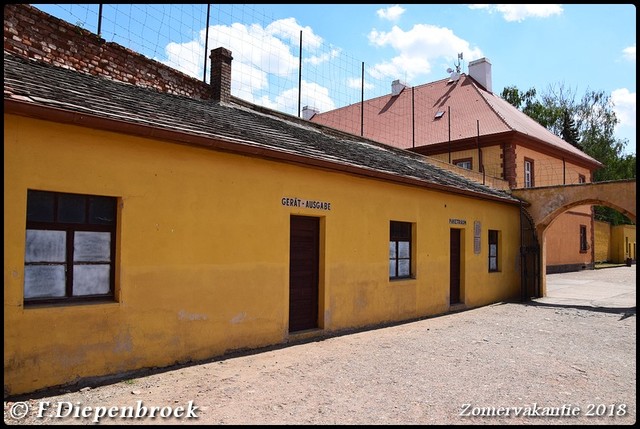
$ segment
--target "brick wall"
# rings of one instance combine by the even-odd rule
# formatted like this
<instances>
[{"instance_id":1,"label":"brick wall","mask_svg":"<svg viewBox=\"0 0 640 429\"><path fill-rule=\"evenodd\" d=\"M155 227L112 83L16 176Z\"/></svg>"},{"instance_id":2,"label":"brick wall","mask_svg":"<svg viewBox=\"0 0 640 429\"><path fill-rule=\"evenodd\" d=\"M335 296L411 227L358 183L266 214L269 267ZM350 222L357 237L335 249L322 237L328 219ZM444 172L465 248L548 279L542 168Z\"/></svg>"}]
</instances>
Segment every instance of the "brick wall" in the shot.
<instances>
[{"instance_id":1,"label":"brick wall","mask_svg":"<svg viewBox=\"0 0 640 429\"><path fill-rule=\"evenodd\" d=\"M205 83L115 43L108 42L91 32L45 13L34 7L27 4L9 4L4 6L4 49L22 56L87 73L102 76L140 86L152 88L168 93L202 99L211 99L211 87Z\"/></svg>"},{"instance_id":2,"label":"brick wall","mask_svg":"<svg viewBox=\"0 0 640 429\"><path fill-rule=\"evenodd\" d=\"M517 185L516 156L515 147L512 143L504 145L503 154L503 170L505 173L504 181L505 179L508 183L510 188L515 188Z\"/></svg>"}]
</instances>

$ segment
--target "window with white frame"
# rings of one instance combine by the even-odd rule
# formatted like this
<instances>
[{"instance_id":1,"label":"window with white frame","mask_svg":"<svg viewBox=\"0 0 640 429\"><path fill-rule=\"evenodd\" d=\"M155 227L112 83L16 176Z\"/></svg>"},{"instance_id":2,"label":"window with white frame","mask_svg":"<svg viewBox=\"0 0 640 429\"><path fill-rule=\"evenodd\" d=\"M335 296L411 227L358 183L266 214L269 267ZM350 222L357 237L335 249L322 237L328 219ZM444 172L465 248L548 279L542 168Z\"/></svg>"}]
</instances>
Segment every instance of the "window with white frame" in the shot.
<instances>
[{"instance_id":1,"label":"window with white frame","mask_svg":"<svg viewBox=\"0 0 640 429\"><path fill-rule=\"evenodd\" d=\"M101 300L114 300L116 214L117 198L111 197L32 190L28 190L25 246L24 301L26 305L44 303L60 303Z\"/></svg>"},{"instance_id":2,"label":"window with white frame","mask_svg":"<svg viewBox=\"0 0 640 429\"><path fill-rule=\"evenodd\" d=\"M453 164L461 168L467 169L468 170L472 170L472 158L465 158L463 159L453 160Z\"/></svg>"},{"instance_id":3,"label":"window with white frame","mask_svg":"<svg viewBox=\"0 0 640 429\"><path fill-rule=\"evenodd\" d=\"M390 226L389 259L389 275L390 279L412 278L411 268L412 264L412 224L407 222L391 221Z\"/></svg>"},{"instance_id":4,"label":"window with white frame","mask_svg":"<svg viewBox=\"0 0 640 429\"><path fill-rule=\"evenodd\" d=\"M524 163L524 187L526 188L530 188L535 186L534 179L534 161L530 159L525 158Z\"/></svg>"}]
</instances>

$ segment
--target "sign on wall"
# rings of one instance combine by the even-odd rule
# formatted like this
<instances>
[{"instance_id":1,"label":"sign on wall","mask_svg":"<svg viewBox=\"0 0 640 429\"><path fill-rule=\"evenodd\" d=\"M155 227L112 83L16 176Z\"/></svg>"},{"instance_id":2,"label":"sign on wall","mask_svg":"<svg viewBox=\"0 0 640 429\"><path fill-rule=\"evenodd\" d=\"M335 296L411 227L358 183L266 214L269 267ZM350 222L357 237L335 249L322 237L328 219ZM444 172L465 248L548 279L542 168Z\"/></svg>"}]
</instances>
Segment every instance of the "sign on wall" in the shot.
<instances>
[{"instance_id":1,"label":"sign on wall","mask_svg":"<svg viewBox=\"0 0 640 429\"><path fill-rule=\"evenodd\" d=\"M329 202L296 198L282 197L281 202L282 206L297 207L308 208L322 210L331 210L331 203Z\"/></svg>"}]
</instances>

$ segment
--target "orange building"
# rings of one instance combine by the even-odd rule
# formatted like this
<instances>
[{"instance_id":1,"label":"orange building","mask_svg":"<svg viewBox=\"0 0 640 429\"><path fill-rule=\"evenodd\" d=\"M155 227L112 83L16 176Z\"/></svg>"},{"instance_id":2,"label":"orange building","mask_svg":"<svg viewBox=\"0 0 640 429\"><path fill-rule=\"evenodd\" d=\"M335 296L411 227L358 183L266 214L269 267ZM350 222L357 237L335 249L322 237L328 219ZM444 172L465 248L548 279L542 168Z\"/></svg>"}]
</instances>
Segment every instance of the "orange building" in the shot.
<instances>
[{"instance_id":1,"label":"orange building","mask_svg":"<svg viewBox=\"0 0 640 429\"><path fill-rule=\"evenodd\" d=\"M399 80L392 82L390 94L327 112L318 112L307 107L303 111L304 117L312 122L326 125L394 146L419 153L476 173L476 179L492 186L496 179L502 179L511 189L569 184L590 183L595 170L601 167L601 163L555 135L497 95L492 92L491 64L487 58L469 62L468 73L452 72L449 78L413 87L408 86ZM592 206L581 206L573 208L560 216L551 226L547 234L545 263L547 273L577 270L594 267L594 230Z\"/></svg>"}]
</instances>

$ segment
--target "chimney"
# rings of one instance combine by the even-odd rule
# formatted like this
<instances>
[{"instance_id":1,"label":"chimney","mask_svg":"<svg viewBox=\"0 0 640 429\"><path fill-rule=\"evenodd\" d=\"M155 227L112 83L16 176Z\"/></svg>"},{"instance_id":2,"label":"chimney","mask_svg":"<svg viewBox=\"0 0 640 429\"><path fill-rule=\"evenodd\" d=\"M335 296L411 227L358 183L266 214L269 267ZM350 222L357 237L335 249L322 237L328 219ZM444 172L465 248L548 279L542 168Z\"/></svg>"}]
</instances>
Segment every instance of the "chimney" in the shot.
<instances>
[{"instance_id":1,"label":"chimney","mask_svg":"<svg viewBox=\"0 0 640 429\"><path fill-rule=\"evenodd\" d=\"M210 58L211 60L211 76L210 83L212 90L212 100L227 103L230 101L231 93L231 68L232 56L231 51L221 47L211 50Z\"/></svg>"},{"instance_id":2,"label":"chimney","mask_svg":"<svg viewBox=\"0 0 640 429\"><path fill-rule=\"evenodd\" d=\"M392 96L396 96L400 94L405 87L407 87L407 84L399 80L394 80L392 83Z\"/></svg>"},{"instance_id":3,"label":"chimney","mask_svg":"<svg viewBox=\"0 0 640 429\"><path fill-rule=\"evenodd\" d=\"M317 108L308 106L304 106L302 110L302 115L303 119L308 120L309 120L315 116L315 114L319 113L319 110Z\"/></svg>"},{"instance_id":4,"label":"chimney","mask_svg":"<svg viewBox=\"0 0 640 429\"><path fill-rule=\"evenodd\" d=\"M469 76L471 77L488 91L492 93L492 81L491 64L487 58L483 58L469 62L468 66Z\"/></svg>"}]
</instances>

